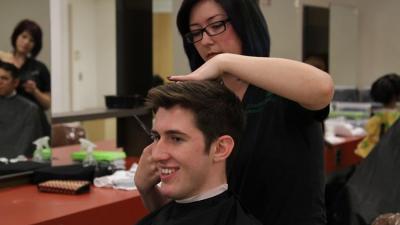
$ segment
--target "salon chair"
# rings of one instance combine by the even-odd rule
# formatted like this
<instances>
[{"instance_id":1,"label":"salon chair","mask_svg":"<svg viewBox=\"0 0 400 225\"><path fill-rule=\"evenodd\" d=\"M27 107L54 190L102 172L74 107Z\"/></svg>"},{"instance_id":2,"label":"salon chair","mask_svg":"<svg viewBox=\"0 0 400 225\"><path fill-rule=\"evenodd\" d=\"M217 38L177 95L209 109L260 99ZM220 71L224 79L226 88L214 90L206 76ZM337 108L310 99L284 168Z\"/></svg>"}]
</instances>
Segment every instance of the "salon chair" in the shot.
<instances>
[{"instance_id":1,"label":"salon chair","mask_svg":"<svg viewBox=\"0 0 400 225\"><path fill-rule=\"evenodd\" d=\"M80 138L84 138L86 137L86 133L84 129L84 128L79 125L75 126L64 124L56 124L52 125L52 131L51 146L53 147L57 147L61 146L79 144L79 140Z\"/></svg>"}]
</instances>

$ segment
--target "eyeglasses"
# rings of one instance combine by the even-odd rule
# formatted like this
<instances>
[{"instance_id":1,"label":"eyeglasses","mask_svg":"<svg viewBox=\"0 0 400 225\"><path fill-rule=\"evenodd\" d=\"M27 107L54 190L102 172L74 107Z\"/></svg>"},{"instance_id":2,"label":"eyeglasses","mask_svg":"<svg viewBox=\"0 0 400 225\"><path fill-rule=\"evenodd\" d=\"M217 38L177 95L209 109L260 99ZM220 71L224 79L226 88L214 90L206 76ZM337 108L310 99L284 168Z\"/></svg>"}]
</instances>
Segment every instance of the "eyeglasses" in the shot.
<instances>
[{"instance_id":1,"label":"eyeglasses","mask_svg":"<svg viewBox=\"0 0 400 225\"><path fill-rule=\"evenodd\" d=\"M203 33L206 32L208 36L214 36L218 35L222 33L226 30L226 23L230 21L231 20L227 19L226 20L214 22L209 24L205 27L201 29L195 30L192 31L184 35L186 41L191 44L195 43L202 40L203 38Z\"/></svg>"}]
</instances>

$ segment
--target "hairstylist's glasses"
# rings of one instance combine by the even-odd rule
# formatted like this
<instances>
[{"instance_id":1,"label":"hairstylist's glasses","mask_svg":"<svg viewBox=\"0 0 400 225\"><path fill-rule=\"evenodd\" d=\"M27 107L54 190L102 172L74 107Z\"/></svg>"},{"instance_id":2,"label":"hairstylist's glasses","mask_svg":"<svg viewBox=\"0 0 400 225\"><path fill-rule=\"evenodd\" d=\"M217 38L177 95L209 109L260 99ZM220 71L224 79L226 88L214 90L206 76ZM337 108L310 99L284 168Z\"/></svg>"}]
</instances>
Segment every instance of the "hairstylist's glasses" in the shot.
<instances>
[{"instance_id":1,"label":"hairstylist's glasses","mask_svg":"<svg viewBox=\"0 0 400 225\"><path fill-rule=\"evenodd\" d=\"M229 19L226 19L226 20L214 22L209 24L205 27L201 29L194 30L184 35L185 39L188 43L195 43L202 40L203 38L203 33L206 32L208 36L215 36L222 33L226 30L226 23L229 22Z\"/></svg>"}]
</instances>

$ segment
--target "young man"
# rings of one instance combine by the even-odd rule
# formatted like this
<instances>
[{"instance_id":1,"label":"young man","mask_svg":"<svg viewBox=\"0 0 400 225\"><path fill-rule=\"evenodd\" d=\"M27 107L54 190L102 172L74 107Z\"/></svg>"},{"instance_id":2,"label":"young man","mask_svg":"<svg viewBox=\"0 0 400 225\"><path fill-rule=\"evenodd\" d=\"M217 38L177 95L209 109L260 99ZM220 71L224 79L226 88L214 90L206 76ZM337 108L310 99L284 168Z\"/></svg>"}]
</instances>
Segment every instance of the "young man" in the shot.
<instances>
[{"instance_id":1,"label":"young man","mask_svg":"<svg viewBox=\"0 0 400 225\"><path fill-rule=\"evenodd\" d=\"M154 141L145 151L150 153L157 165L158 177L154 181L161 181L160 186L156 187L163 196L169 197L172 201L147 216L138 223L139 225L156 224L261 224L247 213L228 189L226 174L228 157L232 154L235 143L244 128L244 114L239 99L225 87L217 82L209 81L192 81L183 83L173 83L155 88L150 91L148 97L148 102L155 112L155 117L152 132Z\"/></svg>"},{"instance_id":2,"label":"young man","mask_svg":"<svg viewBox=\"0 0 400 225\"><path fill-rule=\"evenodd\" d=\"M19 82L17 75L17 68L12 64L0 61L0 157L13 158L20 155L32 156L34 146L32 142L42 135L41 126L38 107L33 103L15 93Z\"/></svg>"}]
</instances>

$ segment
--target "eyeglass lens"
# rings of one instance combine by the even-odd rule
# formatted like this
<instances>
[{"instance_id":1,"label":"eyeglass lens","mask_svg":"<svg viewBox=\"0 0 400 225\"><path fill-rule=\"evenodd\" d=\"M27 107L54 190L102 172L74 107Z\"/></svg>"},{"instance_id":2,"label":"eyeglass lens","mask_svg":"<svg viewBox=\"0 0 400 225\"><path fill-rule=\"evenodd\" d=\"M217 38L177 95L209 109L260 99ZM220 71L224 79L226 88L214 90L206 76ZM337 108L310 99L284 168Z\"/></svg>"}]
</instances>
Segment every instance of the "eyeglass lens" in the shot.
<instances>
[{"instance_id":1,"label":"eyeglass lens","mask_svg":"<svg viewBox=\"0 0 400 225\"><path fill-rule=\"evenodd\" d=\"M226 29L226 24L227 20L225 21L219 21L209 24L205 27L203 29L195 30L190 32L185 35L186 39L189 43L194 43L199 41L203 39L203 33L206 32L208 36L214 36L223 33Z\"/></svg>"}]
</instances>

